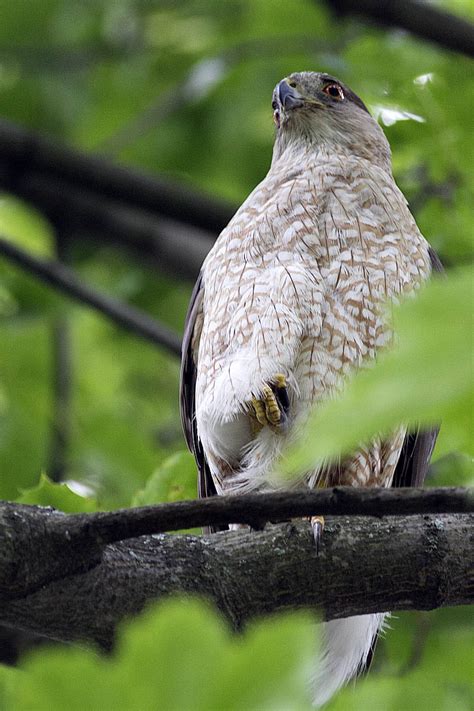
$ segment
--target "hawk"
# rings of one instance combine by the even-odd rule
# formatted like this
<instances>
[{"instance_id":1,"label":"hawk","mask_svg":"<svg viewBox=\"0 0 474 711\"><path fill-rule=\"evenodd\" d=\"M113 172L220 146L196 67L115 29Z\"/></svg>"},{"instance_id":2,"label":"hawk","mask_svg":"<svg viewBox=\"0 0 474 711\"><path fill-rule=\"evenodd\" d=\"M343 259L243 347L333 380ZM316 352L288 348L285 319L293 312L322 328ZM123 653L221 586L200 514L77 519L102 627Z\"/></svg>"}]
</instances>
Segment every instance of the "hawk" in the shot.
<instances>
[{"instance_id":1,"label":"hawk","mask_svg":"<svg viewBox=\"0 0 474 711\"><path fill-rule=\"evenodd\" d=\"M384 134L359 97L336 78L320 72L293 73L275 86L272 104L276 134L270 171L237 211L206 258L192 296L185 327L181 381L181 413L187 441L198 463L200 497L269 489L268 477L276 460L312 408L338 392L349 374L373 360L393 339L386 305L416 292L440 263L422 236L392 175L390 146ZM298 484L310 487L342 485L363 486L418 486L423 482L436 437L436 431L411 433L401 426L383 439L378 437L362 445L348 459L309 470ZM323 705L340 686L367 666L384 614L373 614L332 621L323 624L323 649L316 673L315 704Z\"/></svg>"}]
</instances>

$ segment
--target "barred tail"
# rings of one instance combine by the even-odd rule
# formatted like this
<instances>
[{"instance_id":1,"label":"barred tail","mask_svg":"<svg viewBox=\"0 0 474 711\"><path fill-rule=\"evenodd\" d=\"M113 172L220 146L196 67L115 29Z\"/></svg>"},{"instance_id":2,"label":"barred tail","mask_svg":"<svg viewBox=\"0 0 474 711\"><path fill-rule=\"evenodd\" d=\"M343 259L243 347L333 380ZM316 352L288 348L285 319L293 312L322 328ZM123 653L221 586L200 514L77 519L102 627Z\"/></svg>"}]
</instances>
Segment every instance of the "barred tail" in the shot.
<instances>
[{"instance_id":1,"label":"barred tail","mask_svg":"<svg viewBox=\"0 0 474 711\"><path fill-rule=\"evenodd\" d=\"M379 613L332 620L320 625L321 645L314 682L314 706L319 707L325 704L337 690L357 674L362 672L370 660L370 655L378 633L383 627L385 617L387 613Z\"/></svg>"}]
</instances>

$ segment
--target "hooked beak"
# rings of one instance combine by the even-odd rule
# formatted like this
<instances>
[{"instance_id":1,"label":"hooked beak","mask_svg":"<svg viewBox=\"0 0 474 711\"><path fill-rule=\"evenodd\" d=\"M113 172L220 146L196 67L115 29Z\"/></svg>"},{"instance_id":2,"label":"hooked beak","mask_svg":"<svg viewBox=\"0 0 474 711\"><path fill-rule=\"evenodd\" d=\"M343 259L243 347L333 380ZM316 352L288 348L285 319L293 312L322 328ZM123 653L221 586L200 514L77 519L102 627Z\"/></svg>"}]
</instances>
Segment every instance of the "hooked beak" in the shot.
<instances>
[{"instance_id":1,"label":"hooked beak","mask_svg":"<svg viewBox=\"0 0 474 711\"><path fill-rule=\"evenodd\" d=\"M284 79L277 85L277 93L279 102L285 111L303 106L303 98L297 90L289 85L286 79Z\"/></svg>"}]
</instances>

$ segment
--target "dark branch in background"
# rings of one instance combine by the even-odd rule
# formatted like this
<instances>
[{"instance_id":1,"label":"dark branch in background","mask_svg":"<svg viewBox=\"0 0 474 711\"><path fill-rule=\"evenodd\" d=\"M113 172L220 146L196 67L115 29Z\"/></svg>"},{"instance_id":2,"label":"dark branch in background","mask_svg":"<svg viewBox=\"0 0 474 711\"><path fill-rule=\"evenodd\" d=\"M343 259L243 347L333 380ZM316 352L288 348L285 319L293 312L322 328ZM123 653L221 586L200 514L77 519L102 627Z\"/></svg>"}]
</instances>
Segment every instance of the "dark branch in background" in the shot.
<instances>
[{"instance_id":1,"label":"dark branch in background","mask_svg":"<svg viewBox=\"0 0 474 711\"><path fill-rule=\"evenodd\" d=\"M17 504L0 505L0 624L61 640L88 639L110 649L118 621L141 610L146 603L171 593L198 594L211 598L236 629L249 619L275 611L301 607L320 608L327 619L387 610L424 609L471 603L474 596L472 535L474 523L473 514L429 514L384 518L338 517L327 520L320 551L317 556L310 525L304 522L269 525L262 531L225 532L209 536L159 535L110 544L91 534L81 540L69 535L74 518L49 509ZM131 510L112 513L127 518ZM90 515L92 532L96 529L94 515Z\"/></svg>"},{"instance_id":2,"label":"dark branch in background","mask_svg":"<svg viewBox=\"0 0 474 711\"><path fill-rule=\"evenodd\" d=\"M163 217L134 209L122 203L102 198L86 188L69 185L48 176L25 176L22 182L22 198L35 206L54 224L62 224L64 237L74 246L78 240L101 245L108 243L123 246L141 256L147 264L152 260L153 265L178 277L194 280L197 276L202 262L214 241L214 235L206 231Z\"/></svg>"},{"instance_id":3,"label":"dark branch in background","mask_svg":"<svg viewBox=\"0 0 474 711\"><path fill-rule=\"evenodd\" d=\"M82 188L91 191L98 197L114 200L130 207L165 216L216 233L226 225L233 213L233 208L223 202L187 187L124 167L103 159L85 154L6 122L2 121L0 125L0 187L19 196L24 196L24 180L49 178L66 187Z\"/></svg>"},{"instance_id":4,"label":"dark branch in background","mask_svg":"<svg viewBox=\"0 0 474 711\"><path fill-rule=\"evenodd\" d=\"M468 21L430 4L413 0L327 0L328 4L335 10L338 15L359 15L372 20L384 26L394 26L408 31L422 38L454 51L463 53L469 56L474 56L474 25Z\"/></svg>"},{"instance_id":5,"label":"dark branch in background","mask_svg":"<svg viewBox=\"0 0 474 711\"><path fill-rule=\"evenodd\" d=\"M100 245L108 242L120 245L140 255L143 259L176 276L192 280L196 278L203 260L213 243L215 235L231 216L233 209L229 208L225 216L218 219L214 233L183 223L186 216L192 221L193 205L199 203L201 210L208 210L207 218L211 224L224 209L222 203L190 192L192 205L184 211L180 211L180 200L186 203L189 191L185 187L170 186L163 192L164 183L78 152L70 151L59 144L0 121L0 187L25 200L42 212L73 246L80 240ZM101 181L90 183L86 177L93 175L97 165L102 166L102 181L105 185L107 195L100 191ZM146 184L149 210L144 208L135 198ZM161 210L163 201L171 190L176 200L166 209ZM110 186L118 184L128 174L124 187L116 196ZM68 162L66 166L61 163L65 158ZM201 221L198 213L196 223Z\"/></svg>"},{"instance_id":6,"label":"dark branch in background","mask_svg":"<svg viewBox=\"0 0 474 711\"><path fill-rule=\"evenodd\" d=\"M49 284L82 304L89 306L99 311L116 323L141 337L155 344L166 348L176 355L180 355L181 347L181 340L178 335L146 314L133 307L102 294L83 284L73 271L59 262L50 262L36 258L6 239L0 238L0 254L43 281Z\"/></svg>"}]
</instances>

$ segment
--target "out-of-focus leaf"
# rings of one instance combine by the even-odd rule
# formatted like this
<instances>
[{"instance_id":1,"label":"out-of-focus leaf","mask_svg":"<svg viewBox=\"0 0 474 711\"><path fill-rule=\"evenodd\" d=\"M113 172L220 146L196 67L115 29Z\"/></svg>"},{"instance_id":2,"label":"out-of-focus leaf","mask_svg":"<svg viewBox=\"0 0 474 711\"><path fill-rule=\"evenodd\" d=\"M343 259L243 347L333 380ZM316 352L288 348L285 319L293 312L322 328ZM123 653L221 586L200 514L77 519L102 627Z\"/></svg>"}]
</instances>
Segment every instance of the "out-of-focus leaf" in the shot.
<instances>
[{"instance_id":1,"label":"out-of-focus leaf","mask_svg":"<svg viewBox=\"0 0 474 711\"><path fill-rule=\"evenodd\" d=\"M24 202L12 195L2 194L0 198L0 236L9 237L23 248L32 252L41 257L51 257L53 253L53 243L51 227L42 215Z\"/></svg>"},{"instance_id":2,"label":"out-of-focus leaf","mask_svg":"<svg viewBox=\"0 0 474 711\"><path fill-rule=\"evenodd\" d=\"M48 444L48 427L51 420L51 411L50 386L48 378L49 368L49 349L47 319L34 319L32 323L23 321L12 320L2 326L2 336L0 340L0 377L1 381L0 418L0 498L16 499L19 488L30 486L37 481L40 471L46 464L46 452Z\"/></svg>"},{"instance_id":3,"label":"out-of-focus leaf","mask_svg":"<svg viewBox=\"0 0 474 711\"><path fill-rule=\"evenodd\" d=\"M12 264L0 254L0 317L19 317L44 315L57 308L58 302L56 294L39 280L24 271L16 265ZM7 238L28 252L43 258L51 258L54 254L54 240L51 226L41 214L26 203L12 195L0 194L0 236Z\"/></svg>"},{"instance_id":4,"label":"out-of-focus leaf","mask_svg":"<svg viewBox=\"0 0 474 711\"><path fill-rule=\"evenodd\" d=\"M136 494L132 501L132 506L140 506L164 502L169 502L196 498L196 465L193 455L185 450L170 456L158 467L148 480L145 487Z\"/></svg>"},{"instance_id":5,"label":"out-of-focus leaf","mask_svg":"<svg viewBox=\"0 0 474 711\"><path fill-rule=\"evenodd\" d=\"M451 628L438 629L429 631L427 641L422 644L417 658L413 660L413 666L400 676L401 665L384 675L372 673L352 687L343 690L328 706L328 711L365 711L369 708L383 709L383 711L418 710L432 709L438 711L470 711L474 706L474 700L472 647L474 643L473 629Z\"/></svg>"},{"instance_id":6,"label":"out-of-focus leaf","mask_svg":"<svg viewBox=\"0 0 474 711\"><path fill-rule=\"evenodd\" d=\"M473 457L465 453L454 451L449 451L443 456L439 456L438 444L435 450L434 456L435 462L430 466L429 484L435 486L474 486L474 464ZM450 445L450 440L448 436L446 445Z\"/></svg>"},{"instance_id":7,"label":"out-of-focus leaf","mask_svg":"<svg viewBox=\"0 0 474 711\"><path fill-rule=\"evenodd\" d=\"M29 655L20 666L22 673L17 682L6 690L10 711L25 711L33 708L37 711L82 711L86 708L95 711L295 711L310 710L307 680L313 654L315 632L311 615L299 613L272 618L254 625L242 636L232 636L216 612L201 602L187 599L168 601L147 611L139 618L123 627L119 636L117 649L113 656L106 658L85 649L42 649Z\"/></svg>"},{"instance_id":8,"label":"out-of-focus leaf","mask_svg":"<svg viewBox=\"0 0 474 711\"><path fill-rule=\"evenodd\" d=\"M16 685L21 684L22 672L18 669L0 664L0 708L3 711L8 711L10 707L9 704Z\"/></svg>"},{"instance_id":9,"label":"out-of-focus leaf","mask_svg":"<svg viewBox=\"0 0 474 711\"><path fill-rule=\"evenodd\" d=\"M397 347L382 355L375 367L362 370L348 383L341 397L327 402L315 409L301 436L299 443L289 451L281 465L281 471L287 474L301 473L310 469L319 461L347 453L360 443L379 433L385 434L400 423L417 424L430 424L442 421L444 428L450 432L451 442L461 449L472 447L473 383L472 355L470 341L472 333L472 298L473 278L471 269L464 269L444 280L436 280L414 299L402 305L395 313L395 324L398 335Z\"/></svg>"},{"instance_id":10,"label":"out-of-focus leaf","mask_svg":"<svg viewBox=\"0 0 474 711\"><path fill-rule=\"evenodd\" d=\"M42 506L51 506L61 511L68 513L89 513L98 510L98 506L96 501L89 497L79 495L73 491L67 483L56 483L50 480L46 474L42 473L38 485L28 489L23 490L17 501L18 503L29 504L34 504Z\"/></svg>"}]
</instances>

